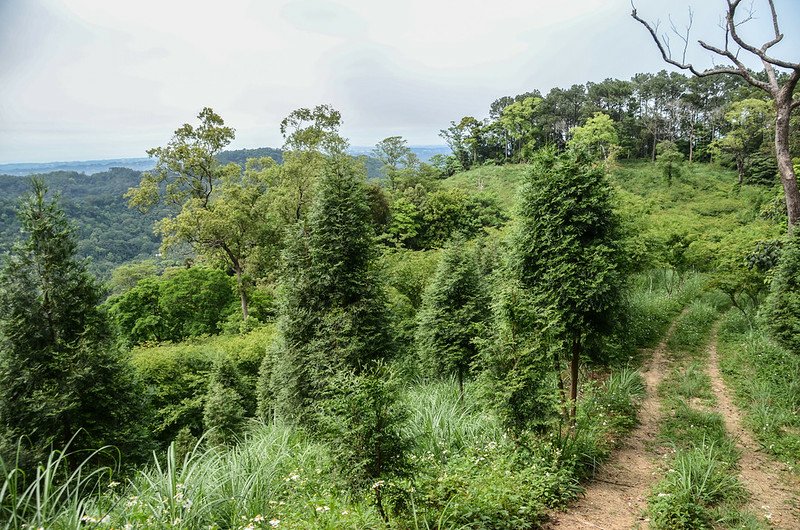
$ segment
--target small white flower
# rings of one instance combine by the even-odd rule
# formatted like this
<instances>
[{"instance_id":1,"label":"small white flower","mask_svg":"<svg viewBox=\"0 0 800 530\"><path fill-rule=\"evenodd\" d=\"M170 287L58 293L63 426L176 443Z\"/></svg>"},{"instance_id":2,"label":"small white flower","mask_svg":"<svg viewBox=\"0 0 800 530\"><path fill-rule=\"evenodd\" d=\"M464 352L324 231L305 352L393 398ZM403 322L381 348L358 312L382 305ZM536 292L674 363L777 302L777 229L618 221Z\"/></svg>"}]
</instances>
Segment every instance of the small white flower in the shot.
<instances>
[{"instance_id":1,"label":"small white flower","mask_svg":"<svg viewBox=\"0 0 800 530\"><path fill-rule=\"evenodd\" d=\"M329 506L325 506L317 506L315 511L323 513L330 511L330 510Z\"/></svg>"},{"instance_id":2,"label":"small white flower","mask_svg":"<svg viewBox=\"0 0 800 530\"><path fill-rule=\"evenodd\" d=\"M281 520L274 518L269 521L270 526L274 528L277 528Z\"/></svg>"}]
</instances>

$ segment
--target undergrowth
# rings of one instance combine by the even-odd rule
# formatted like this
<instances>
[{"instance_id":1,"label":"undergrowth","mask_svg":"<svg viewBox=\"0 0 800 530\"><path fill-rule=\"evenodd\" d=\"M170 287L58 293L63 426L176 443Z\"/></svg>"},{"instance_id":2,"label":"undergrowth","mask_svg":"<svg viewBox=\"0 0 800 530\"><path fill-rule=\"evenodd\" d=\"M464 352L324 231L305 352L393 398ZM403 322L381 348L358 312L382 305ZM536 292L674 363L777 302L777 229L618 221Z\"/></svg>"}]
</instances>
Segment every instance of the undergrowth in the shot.
<instances>
[{"instance_id":1,"label":"undergrowth","mask_svg":"<svg viewBox=\"0 0 800 530\"><path fill-rule=\"evenodd\" d=\"M800 472L798 465L800 461L800 358L780 346L770 339L761 327L751 327L750 322L738 311L729 311L724 317L720 330L718 347L721 369L726 382L733 391L736 403L744 412L744 422L751 430L763 448L783 461L795 472Z\"/></svg>"},{"instance_id":2,"label":"undergrowth","mask_svg":"<svg viewBox=\"0 0 800 530\"><path fill-rule=\"evenodd\" d=\"M707 362L706 344L717 315L717 307L724 307L724 303L715 303L713 296L705 295L703 301L693 302L678 320L673 334L667 342L673 368L658 388L662 401L662 417L659 434L662 445L671 448L664 477L655 485L648 500L648 511L654 529L661 529L764 528L756 518L741 508L748 495L737 476L739 454L734 442L727 434L722 415L710 409L716 402L705 366Z\"/></svg>"}]
</instances>

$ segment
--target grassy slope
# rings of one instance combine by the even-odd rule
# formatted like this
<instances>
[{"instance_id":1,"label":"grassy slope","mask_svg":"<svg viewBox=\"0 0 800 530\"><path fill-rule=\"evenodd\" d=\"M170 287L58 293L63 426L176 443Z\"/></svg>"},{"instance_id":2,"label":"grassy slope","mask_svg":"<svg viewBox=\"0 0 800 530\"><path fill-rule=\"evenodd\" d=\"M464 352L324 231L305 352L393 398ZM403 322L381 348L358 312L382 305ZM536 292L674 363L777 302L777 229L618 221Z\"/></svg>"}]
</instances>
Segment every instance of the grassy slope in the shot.
<instances>
[{"instance_id":1,"label":"grassy slope","mask_svg":"<svg viewBox=\"0 0 800 530\"><path fill-rule=\"evenodd\" d=\"M176 469L148 469L119 495L100 495L95 502L91 516L102 517L108 505L115 523L135 522L151 527L170 527L176 517L191 518L197 526L217 523L221 527L249 526L269 528L269 518L281 519L281 527L380 527L380 521L369 501L344 495L325 449L296 434L287 434L283 428L259 428L235 451L218 455L202 452L188 469L175 462ZM413 457L422 464L413 500L412 520L396 521L397 528L460 527L473 515L487 514L490 509L501 510L493 516L503 519L502 510L526 503L530 512L524 516L528 522L538 521L544 506L558 505L575 492L575 479L592 470L584 458L601 458L611 449L603 442L624 432L631 420L624 414L618 417L623 424L609 429L591 419L618 397L627 404L636 397L623 392L621 396L606 396L603 389L592 393L590 384L583 412L586 436L577 447L560 447L561 439L535 449L548 475L519 468L504 447L506 443L492 415L458 410L447 388L410 388L408 398L414 417L423 419L424 432L414 431L417 444ZM693 261L708 268L725 245L749 250L755 241L780 233L780 227L757 216L774 195L771 190L746 186L737 191L733 173L706 166L692 166L670 187L665 186L656 167L648 163L622 163L611 174L621 212L628 222L642 223L632 233L632 248L638 248L643 256L651 256L675 233L685 239ZM221 336L189 344L136 349L134 356L139 370L156 378L182 366L175 356L203 365L220 352L235 356L243 338ZM480 167L442 181L444 186L494 193L510 213L528 166ZM644 275L635 282L640 311L648 317L659 314L636 335L637 342L651 342L685 301L681 296L665 296L666 279ZM240 495L230 498L227 492L238 479L254 474L251 455L274 456L265 446L277 448L274 459L286 459L280 471L238 488ZM194 499L193 514L185 513L183 504L172 502L177 497ZM468 503L451 496L456 492L470 491ZM253 369L257 361L246 356L238 360ZM315 476L307 483L295 483L293 476ZM288 435L292 438L289 457L283 453ZM179 483L195 492L168 490ZM313 454L314 465L302 462L303 454ZM201 370L195 375L200 389L204 377ZM562 454L562 448L575 453L575 460ZM658 257L650 265L659 265Z\"/></svg>"}]
</instances>

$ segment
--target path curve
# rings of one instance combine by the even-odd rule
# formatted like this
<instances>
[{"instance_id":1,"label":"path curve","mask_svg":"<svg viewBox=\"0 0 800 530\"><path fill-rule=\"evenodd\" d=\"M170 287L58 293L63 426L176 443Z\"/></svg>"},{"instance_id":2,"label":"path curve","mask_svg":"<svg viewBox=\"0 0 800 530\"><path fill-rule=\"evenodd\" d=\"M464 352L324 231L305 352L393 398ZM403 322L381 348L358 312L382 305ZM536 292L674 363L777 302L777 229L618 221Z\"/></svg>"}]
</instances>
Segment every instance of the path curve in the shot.
<instances>
[{"instance_id":1,"label":"path curve","mask_svg":"<svg viewBox=\"0 0 800 530\"><path fill-rule=\"evenodd\" d=\"M800 491L800 480L782 470L779 463L760 452L760 447L748 430L744 428L739 410L734 404L728 392L721 374L717 349L717 330L715 326L709 348L709 374L716 399L718 411L722 414L727 432L736 440L737 447L741 451L739 479L751 494L748 506L750 513L758 514L768 519L775 528L786 529L800 529L800 510L797 496Z\"/></svg>"},{"instance_id":2,"label":"path curve","mask_svg":"<svg viewBox=\"0 0 800 530\"><path fill-rule=\"evenodd\" d=\"M646 384L646 394L639 411L639 423L614 452L595 477L588 484L582 497L570 505L567 512L552 513L550 521L545 525L544 529L579 530L618 530L649 527L648 522L642 515L646 507L648 494L654 481L660 476L658 456L653 447L659 431L660 411L660 402L657 395L657 387L667 372L669 365L665 356L667 341L672 334L680 317L673 322L663 339L654 350L642 374Z\"/></svg>"}]
</instances>

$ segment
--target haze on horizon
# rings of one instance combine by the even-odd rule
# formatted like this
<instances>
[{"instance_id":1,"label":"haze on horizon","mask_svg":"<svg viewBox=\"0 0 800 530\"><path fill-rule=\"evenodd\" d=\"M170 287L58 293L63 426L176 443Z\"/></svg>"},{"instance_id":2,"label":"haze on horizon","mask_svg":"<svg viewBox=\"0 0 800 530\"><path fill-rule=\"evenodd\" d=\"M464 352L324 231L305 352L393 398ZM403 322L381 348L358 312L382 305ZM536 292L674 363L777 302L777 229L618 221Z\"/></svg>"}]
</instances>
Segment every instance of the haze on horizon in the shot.
<instances>
[{"instance_id":1,"label":"haze on horizon","mask_svg":"<svg viewBox=\"0 0 800 530\"><path fill-rule=\"evenodd\" d=\"M654 72L666 68L645 30L630 18L630 0L571 0L567 3L536 0L461 1L411 0L393 4L364 0L276 0L265 2L234 0L225 3L145 0L123 3L94 0L0 0L0 163L142 157L148 148L164 144L178 125L192 121L202 107L211 105L238 133L232 148L282 145L278 122L294 109L328 102L343 113L343 133L355 145L371 145L389 135L402 135L412 144L442 144L437 132L464 115L486 117L490 103L501 96L616 77L626 79L639 72ZM661 19L664 30L669 12L682 28L689 4L694 8L694 37L720 44L723 34L717 26L724 0L638 0L637 9L649 20ZM775 50L777 57L800 49L800 35L790 29L800 23L800 2L778 0L779 17L787 38ZM749 40L761 41L770 29L766 3L754 1L755 19L742 31ZM692 45L689 56L701 68L712 66L710 56Z\"/></svg>"}]
</instances>

